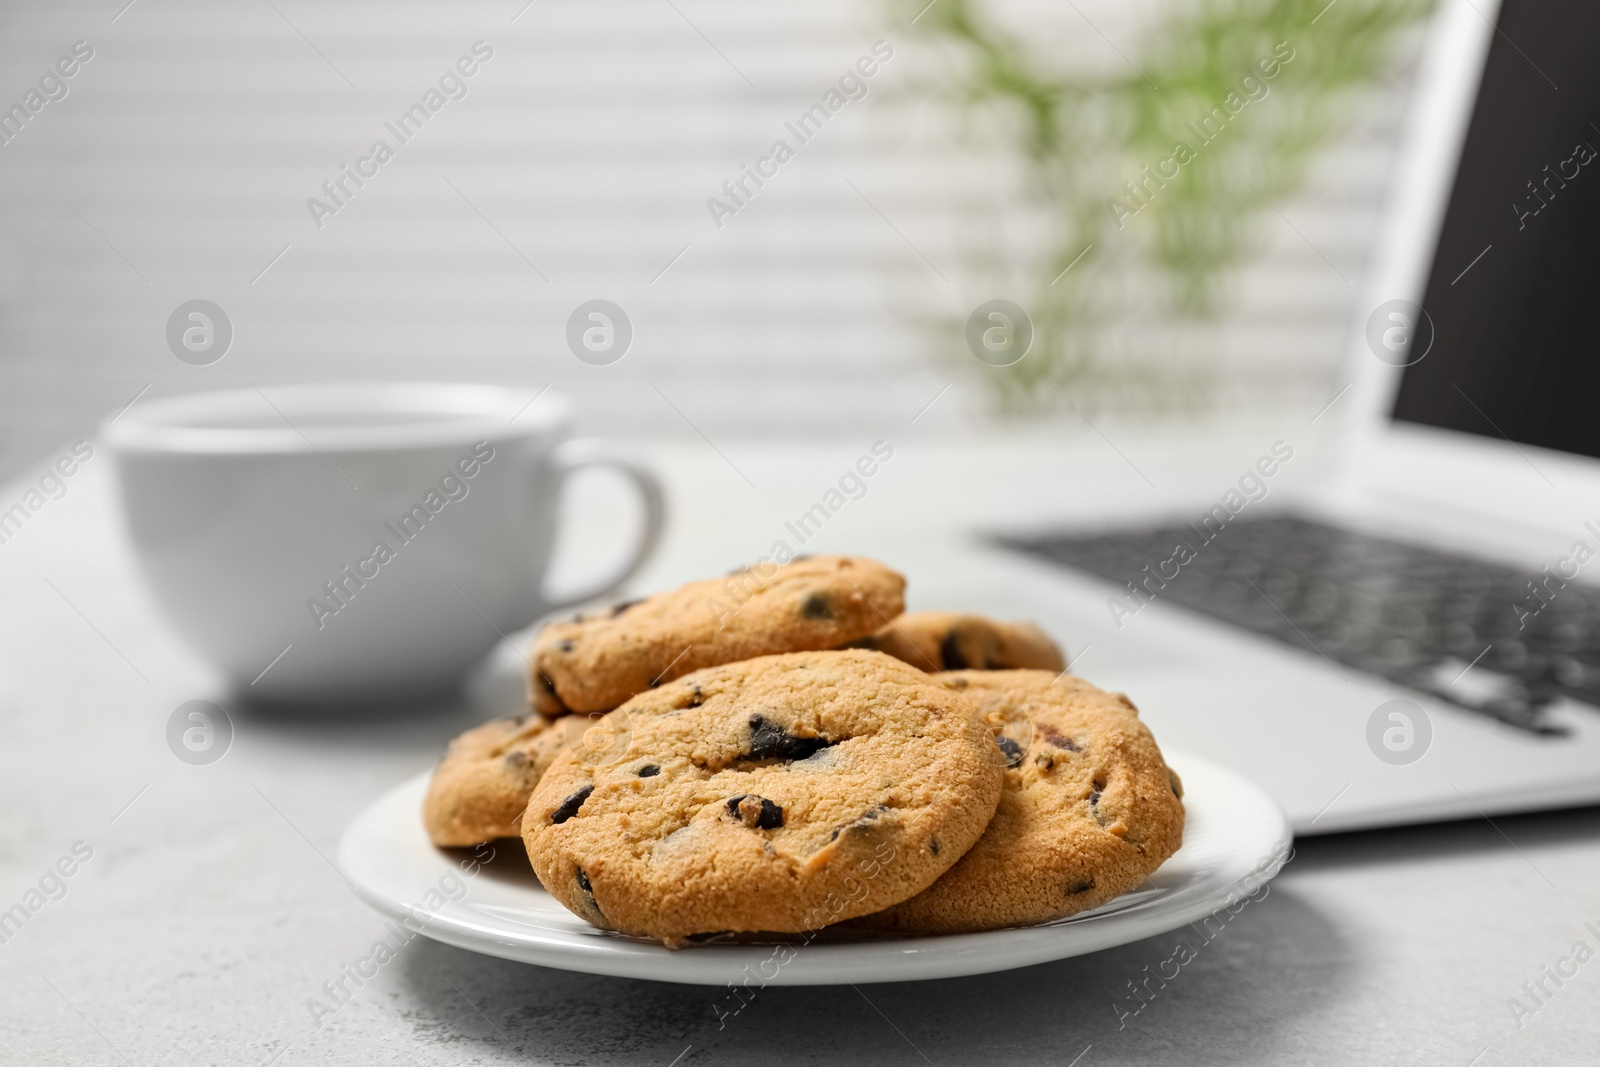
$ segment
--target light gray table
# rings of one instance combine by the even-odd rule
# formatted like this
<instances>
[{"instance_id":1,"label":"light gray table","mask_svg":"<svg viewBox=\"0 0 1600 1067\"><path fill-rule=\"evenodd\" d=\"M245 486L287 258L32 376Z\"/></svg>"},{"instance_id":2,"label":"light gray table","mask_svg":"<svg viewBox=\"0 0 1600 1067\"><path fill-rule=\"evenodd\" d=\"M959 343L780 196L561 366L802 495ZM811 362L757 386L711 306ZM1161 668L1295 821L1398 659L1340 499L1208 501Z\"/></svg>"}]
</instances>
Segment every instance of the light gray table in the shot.
<instances>
[{"instance_id":1,"label":"light gray table","mask_svg":"<svg viewBox=\"0 0 1600 1067\"><path fill-rule=\"evenodd\" d=\"M1586 962L1519 1024L1507 1003L1581 942L1600 948L1600 833L1600 809L1306 840L1266 898L1245 908L1208 942L1186 929L1085 958L970 979L850 988L768 989L721 1027L714 1009L726 991L585 976L501 962L418 938L330 1018L315 1019L308 1005L384 932L380 917L356 900L329 861L344 825L381 790L431 763L448 736L513 700L515 654L502 653L459 706L366 720L268 717L233 704L237 733L228 756L210 767L186 766L171 755L162 734L172 709L189 698L229 699L151 611L117 535L103 453L0 551L0 909L22 901L42 880L54 894L0 950L0 1064L463 1064L962 1063L1135 1064L1592 1064L1600 1061L1600 960ZM917 561L957 550L977 517L1064 506L1060 494L1016 491L1070 464L1074 502L1146 491L1096 437L1004 453L908 440L893 472L826 533L825 544L895 556L893 540L922 525ZM650 589L760 555L774 530L862 449L729 448L758 491L701 445L657 450L677 512L666 549L637 586ZM1255 434L1197 449L1153 441L1130 458L1162 485L1209 462L1224 474L1257 447ZM1198 954L1135 1015L1127 986L1157 970L1183 940ZM617 518L591 486L574 529L598 557ZM983 594L921 568L911 578L976 607ZM21 495L21 481L0 491L0 509ZM71 878L46 876L62 858Z\"/></svg>"}]
</instances>

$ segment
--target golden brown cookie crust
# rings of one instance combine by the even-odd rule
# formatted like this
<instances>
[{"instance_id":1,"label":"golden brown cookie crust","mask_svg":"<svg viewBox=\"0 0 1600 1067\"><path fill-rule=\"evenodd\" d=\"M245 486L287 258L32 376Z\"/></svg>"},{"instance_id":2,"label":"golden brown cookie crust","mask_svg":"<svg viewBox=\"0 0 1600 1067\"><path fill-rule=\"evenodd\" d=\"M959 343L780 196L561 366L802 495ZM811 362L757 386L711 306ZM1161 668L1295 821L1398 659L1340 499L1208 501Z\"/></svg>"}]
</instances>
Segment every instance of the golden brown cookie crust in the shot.
<instances>
[{"instance_id":1,"label":"golden brown cookie crust","mask_svg":"<svg viewBox=\"0 0 1600 1067\"><path fill-rule=\"evenodd\" d=\"M635 602L620 604L605 615L546 625L536 636L531 653L530 699L534 708L544 713L608 711L640 692L703 668L773 654L834 648L868 634L903 610L904 577L883 565L861 557L817 556L737 571L723 578L696 582Z\"/></svg>"},{"instance_id":2,"label":"golden brown cookie crust","mask_svg":"<svg viewBox=\"0 0 1600 1067\"><path fill-rule=\"evenodd\" d=\"M534 714L485 722L453 739L433 775L423 802L423 822L433 844L443 847L466 847L497 838L519 836L521 817L535 786L566 743L563 723Z\"/></svg>"},{"instance_id":3,"label":"golden brown cookie crust","mask_svg":"<svg viewBox=\"0 0 1600 1067\"><path fill-rule=\"evenodd\" d=\"M1184 822L1181 788L1131 702L1121 694L1106 693L1079 678L1040 671L962 671L938 677L967 696L989 723L1014 740L1001 799L989 828L972 849L928 890L855 925L910 934L958 933L1043 923L1098 906L1136 887L1180 846Z\"/></svg>"},{"instance_id":4,"label":"golden brown cookie crust","mask_svg":"<svg viewBox=\"0 0 1600 1067\"><path fill-rule=\"evenodd\" d=\"M566 907L594 924L679 945L728 931L800 932L888 907L927 888L977 840L988 823L1000 793L1003 757L960 693L885 655L860 650L785 654L710 668L637 696L605 718L600 728L630 737L625 756L598 766L565 752L547 772L529 803L523 826L524 843L541 882Z\"/></svg>"},{"instance_id":5,"label":"golden brown cookie crust","mask_svg":"<svg viewBox=\"0 0 1600 1067\"><path fill-rule=\"evenodd\" d=\"M929 672L971 669L996 670L1011 669L1035 669L1059 672L1066 668L1062 650L1050 636L1030 621L1004 622L973 614L937 612L914 612L899 616L869 636L851 645L879 650Z\"/></svg>"}]
</instances>

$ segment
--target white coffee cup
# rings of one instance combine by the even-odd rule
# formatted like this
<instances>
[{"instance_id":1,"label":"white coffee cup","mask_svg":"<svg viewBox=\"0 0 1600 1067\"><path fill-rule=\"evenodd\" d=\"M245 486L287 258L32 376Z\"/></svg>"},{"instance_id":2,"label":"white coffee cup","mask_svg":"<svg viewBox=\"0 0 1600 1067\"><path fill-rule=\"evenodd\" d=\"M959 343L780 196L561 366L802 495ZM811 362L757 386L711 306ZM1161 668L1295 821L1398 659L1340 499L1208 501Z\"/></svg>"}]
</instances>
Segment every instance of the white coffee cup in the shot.
<instances>
[{"instance_id":1,"label":"white coffee cup","mask_svg":"<svg viewBox=\"0 0 1600 1067\"><path fill-rule=\"evenodd\" d=\"M505 635L551 612L613 591L642 565L659 539L664 519L663 493L654 475L613 447L591 440L570 440L570 403L548 393L529 406L527 392L470 384L372 383L267 387L183 396L138 404L101 428L115 458L126 523L145 578L163 612L198 652L227 674L242 694L267 700L324 703L427 695L449 689ZM544 592L562 483L575 469L614 467L636 486L643 504L643 523L630 557L589 589L555 600Z\"/></svg>"}]
</instances>

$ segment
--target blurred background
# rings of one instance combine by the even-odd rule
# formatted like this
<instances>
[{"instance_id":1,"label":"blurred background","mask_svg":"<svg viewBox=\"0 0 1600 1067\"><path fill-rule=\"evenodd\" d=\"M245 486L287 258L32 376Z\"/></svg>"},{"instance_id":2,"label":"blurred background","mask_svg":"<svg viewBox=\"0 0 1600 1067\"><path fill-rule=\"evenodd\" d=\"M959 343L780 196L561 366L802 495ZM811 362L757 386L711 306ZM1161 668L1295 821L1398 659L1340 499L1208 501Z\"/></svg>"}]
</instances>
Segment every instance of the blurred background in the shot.
<instances>
[{"instance_id":1,"label":"blurred background","mask_svg":"<svg viewBox=\"0 0 1600 1067\"><path fill-rule=\"evenodd\" d=\"M1431 0L457 0L60 0L0 4L0 472L0 602L0 897L0 916L28 912L16 945L0 922L0 1063L179 1063L620 1062L899 1062L1210 1063L1594 1063L1595 967L1548 1005L1526 991L1600 927L1600 808L1517 814L1600 798L1600 596L1586 576L1550 610L1533 587L1600 533L1600 437L1587 432L1599 210L1581 182L1527 232L1500 198L1577 153L1600 19L1579 3L1508 2L1499 16L1475 0L1438 6L1453 42L1494 40L1501 55L1478 170L1431 276L1444 304L1372 274L1413 93ZM327 1028L306 1000L368 947L379 922L333 860L346 829L375 799L433 764L452 735L526 704L528 630L495 623L459 585L410 617L363 593L374 619L498 642L458 696L368 718L255 707L248 688L307 659L312 632L261 648L254 682L182 641L118 512L143 499L216 565L170 586L251 625L285 604L299 626L312 582L236 596L215 576L261 578L342 517L348 484L309 461L308 490L232 541L207 522L239 513L225 477L120 499L106 419L159 398L249 385L420 380L504 383L528 398L567 393L582 433L625 440L661 476L669 511L660 549L623 592L631 598L758 559L779 539L883 559L911 577L910 607L1038 619L1063 644L1071 671L1134 694L1162 745L1247 772L1293 810L1300 852L1264 899L1133 1026L1114 1005L1173 953L1157 939L997 975L907 985L771 990L725 1035L699 989L518 966L424 939ZM1450 418L1414 419L1376 447L1379 374L1398 365L1374 296L1428 299L1446 341L1413 383ZM560 516L554 594L605 572L632 544L638 502L584 473ZM1170 525L1241 513L1250 510L1151 610L1130 621L1124 576L1169 563ZM1024 309L1034 336L1024 359L989 366L967 334L975 309L999 299ZM594 366L569 346L569 317L595 299L623 309L633 340L620 360ZM197 299L221 308L233 333L224 357L193 366L171 345L169 319ZM1365 509L1292 493L1364 446ZM63 902L26 899L76 842L100 856ZM175 741L194 701L231 723L202 763ZM896 456L863 505L832 487L878 444ZM1552 397L1586 443L1563 455L1524 428L1554 426ZM1443 168L1456 144L1437 121L1408 143ZM1385 727L1399 703L1426 728L1397 756ZM514 568L460 553L491 594ZM318 577L356 558L334 537ZM790 523L832 512L812 545ZM1395 233L1419 242L1428 199ZM279 500L261 476L239 498Z\"/></svg>"},{"instance_id":2,"label":"blurred background","mask_svg":"<svg viewBox=\"0 0 1600 1067\"><path fill-rule=\"evenodd\" d=\"M1249 409L1320 408L1331 394L1381 208L1425 3L1157 2L994 0L733 3L722 0L503 0L450 4L69 0L0 9L0 101L10 107L78 40L94 54L0 154L0 475L13 474L140 396L309 379L435 378L497 381L573 394L585 429L650 438L827 437L913 415L939 395L918 426L949 434L1029 426L1088 433L1076 407L1142 419L1208 420ZM999 296L1027 308L1038 332L1031 358L1003 370L973 360L961 334L973 306ZM617 302L634 322L635 342L621 363L595 368L573 359L563 340L568 313L594 297ZM236 332L228 356L210 367L184 366L166 349L165 321L177 305L198 297L223 307ZM1209 146L1184 131L1286 39L1293 54ZM492 55L406 144L386 130L481 40ZM805 145L786 130L875 46L891 54ZM335 213L316 218L307 203L382 139L396 151ZM731 215L707 207L781 138L797 151ZM1184 139L1197 156L1141 206L1124 189ZM1138 208L1139 225L1119 229L1111 197Z\"/></svg>"}]
</instances>

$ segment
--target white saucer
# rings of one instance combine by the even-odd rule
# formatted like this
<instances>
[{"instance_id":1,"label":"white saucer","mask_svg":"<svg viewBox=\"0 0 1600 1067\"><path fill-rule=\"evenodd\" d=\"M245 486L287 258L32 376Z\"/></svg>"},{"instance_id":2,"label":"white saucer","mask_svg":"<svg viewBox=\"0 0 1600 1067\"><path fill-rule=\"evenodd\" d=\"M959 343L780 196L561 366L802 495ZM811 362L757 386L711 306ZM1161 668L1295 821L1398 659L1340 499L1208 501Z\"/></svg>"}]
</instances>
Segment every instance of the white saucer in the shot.
<instances>
[{"instance_id":1,"label":"white saucer","mask_svg":"<svg viewBox=\"0 0 1600 1067\"><path fill-rule=\"evenodd\" d=\"M350 825L339 844L338 862L360 895L372 906L437 941L507 959L586 973L695 984L812 985L919 980L993 972L1079 955L1143 939L1197 920L1253 892L1280 869L1291 848L1287 817L1266 793L1228 769L1190 754L1169 750L1167 759L1184 781L1187 816L1183 847L1140 888L1095 910L1039 927L947 936L891 939L825 931L812 941L710 944L680 950L596 929L563 908L540 887L516 841L501 841L479 850L490 861L477 865L470 850L440 850L431 845L421 825L420 808L429 773L420 774L384 794Z\"/></svg>"}]
</instances>

